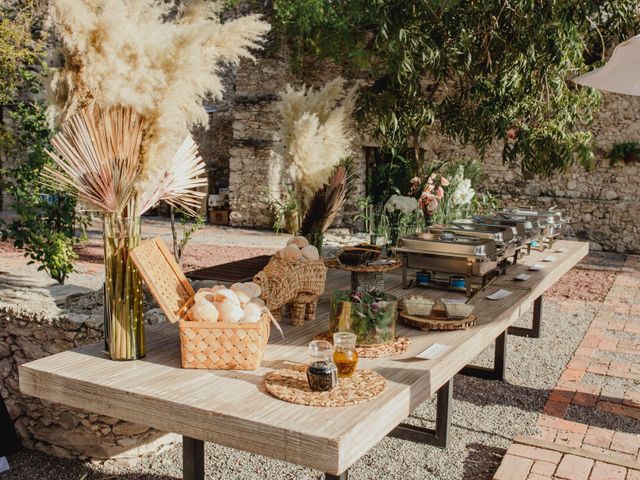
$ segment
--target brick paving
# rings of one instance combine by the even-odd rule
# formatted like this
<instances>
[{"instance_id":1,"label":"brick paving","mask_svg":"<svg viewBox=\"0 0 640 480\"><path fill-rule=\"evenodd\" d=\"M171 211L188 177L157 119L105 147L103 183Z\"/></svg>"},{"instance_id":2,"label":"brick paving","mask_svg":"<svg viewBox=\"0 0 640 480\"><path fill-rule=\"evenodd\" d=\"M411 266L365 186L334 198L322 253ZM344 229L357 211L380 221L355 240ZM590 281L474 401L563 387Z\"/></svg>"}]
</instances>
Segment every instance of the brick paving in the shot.
<instances>
[{"instance_id":1,"label":"brick paving","mask_svg":"<svg viewBox=\"0 0 640 480\"><path fill-rule=\"evenodd\" d=\"M640 257L628 257L620 270L581 342L549 396L537 423L539 434L535 437L518 437L510 447L494 477L495 480L640 480L640 271ZM584 302L567 300L561 304L564 311L577 311Z\"/></svg>"}]
</instances>

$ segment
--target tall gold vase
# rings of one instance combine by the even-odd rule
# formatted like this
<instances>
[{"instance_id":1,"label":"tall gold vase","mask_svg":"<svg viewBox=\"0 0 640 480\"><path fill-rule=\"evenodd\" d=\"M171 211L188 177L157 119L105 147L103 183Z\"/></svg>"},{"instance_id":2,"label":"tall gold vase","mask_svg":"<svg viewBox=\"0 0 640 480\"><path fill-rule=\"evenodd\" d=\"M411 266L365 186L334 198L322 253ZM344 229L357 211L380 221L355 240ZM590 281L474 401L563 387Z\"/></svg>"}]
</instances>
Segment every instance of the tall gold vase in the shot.
<instances>
[{"instance_id":1,"label":"tall gold vase","mask_svg":"<svg viewBox=\"0 0 640 480\"><path fill-rule=\"evenodd\" d=\"M129 256L129 252L140 243L141 227L140 217L124 217L107 213L104 217L104 250L105 272L104 305L105 319L104 326L106 347L112 360L135 360L145 356L145 337L143 313L143 302L142 279Z\"/></svg>"}]
</instances>

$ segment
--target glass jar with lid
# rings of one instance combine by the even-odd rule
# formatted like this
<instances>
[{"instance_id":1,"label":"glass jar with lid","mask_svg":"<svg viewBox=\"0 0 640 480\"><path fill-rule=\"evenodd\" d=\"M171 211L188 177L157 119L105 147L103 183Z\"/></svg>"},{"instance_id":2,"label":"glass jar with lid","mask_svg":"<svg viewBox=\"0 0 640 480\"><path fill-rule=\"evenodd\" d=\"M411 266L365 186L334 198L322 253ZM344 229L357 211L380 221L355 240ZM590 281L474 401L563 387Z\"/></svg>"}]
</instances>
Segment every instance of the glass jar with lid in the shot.
<instances>
[{"instance_id":1,"label":"glass jar with lid","mask_svg":"<svg viewBox=\"0 0 640 480\"><path fill-rule=\"evenodd\" d=\"M358 361L358 355L356 349L356 341L357 337L355 334L347 332L337 332L333 334L334 344L334 348L333 359L337 369L338 375L341 378L350 378L356 370Z\"/></svg>"},{"instance_id":2,"label":"glass jar with lid","mask_svg":"<svg viewBox=\"0 0 640 480\"><path fill-rule=\"evenodd\" d=\"M337 385L337 368L333 361L333 347L330 342L323 340L312 340L309 345L309 350L310 360L308 364L306 373L309 386L312 391L329 391Z\"/></svg>"}]
</instances>

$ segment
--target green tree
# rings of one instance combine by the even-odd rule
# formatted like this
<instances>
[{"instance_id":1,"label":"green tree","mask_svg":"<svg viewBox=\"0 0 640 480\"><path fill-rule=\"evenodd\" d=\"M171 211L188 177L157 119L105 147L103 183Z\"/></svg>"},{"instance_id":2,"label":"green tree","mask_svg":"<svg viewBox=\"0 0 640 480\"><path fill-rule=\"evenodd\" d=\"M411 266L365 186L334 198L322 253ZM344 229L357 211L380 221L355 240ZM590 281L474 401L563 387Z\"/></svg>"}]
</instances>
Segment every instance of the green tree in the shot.
<instances>
[{"instance_id":1,"label":"green tree","mask_svg":"<svg viewBox=\"0 0 640 480\"><path fill-rule=\"evenodd\" d=\"M520 161L524 171L549 175L578 162L589 168L593 164L592 135L584 127L599 104L599 93L570 83L571 76L588 70L589 66L602 60L605 48L637 31L640 25L637 0L334 0L273 0L275 26L291 47L296 65L300 67L310 58L329 58L367 78L360 99L360 118L364 124L373 126L392 160L398 155L406 156L406 146L414 147L413 161L421 162L420 142L431 133L441 133L464 144L473 145L482 153L497 140L503 142L503 160L510 162Z\"/></svg>"},{"instance_id":2,"label":"green tree","mask_svg":"<svg viewBox=\"0 0 640 480\"><path fill-rule=\"evenodd\" d=\"M39 269L44 270L56 281L63 283L73 268L73 262L77 258L72 246L78 241L75 235L76 216L75 211L76 202L74 198L49 188L42 181L42 170L51 161L46 153L51 135L43 105L36 100L41 90L40 73L45 67L42 59L44 54L43 39L31 36L38 21L35 8L28 6L10 18L5 11L0 9L2 16L0 20L0 106L3 112L8 112L0 125L0 154L5 160L11 159L11 167L0 168L0 191L8 193L16 216L8 221L0 222L0 238L13 240L15 247L25 249L25 255L31 259L30 263L40 263Z\"/></svg>"}]
</instances>

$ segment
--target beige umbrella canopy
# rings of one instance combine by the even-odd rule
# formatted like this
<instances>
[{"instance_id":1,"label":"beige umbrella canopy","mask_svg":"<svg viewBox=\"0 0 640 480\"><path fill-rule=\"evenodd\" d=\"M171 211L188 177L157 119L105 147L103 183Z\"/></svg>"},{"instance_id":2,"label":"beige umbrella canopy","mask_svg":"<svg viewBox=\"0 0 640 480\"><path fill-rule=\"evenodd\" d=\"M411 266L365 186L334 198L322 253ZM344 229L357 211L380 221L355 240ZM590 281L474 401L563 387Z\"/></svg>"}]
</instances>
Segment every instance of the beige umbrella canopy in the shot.
<instances>
[{"instance_id":1,"label":"beige umbrella canopy","mask_svg":"<svg viewBox=\"0 0 640 480\"><path fill-rule=\"evenodd\" d=\"M602 67L577 77L572 80L579 84L596 88L600 90L630 95L640 96L640 35L637 35L622 43L616 47L609 61Z\"/></svg>"}]
</instances>

